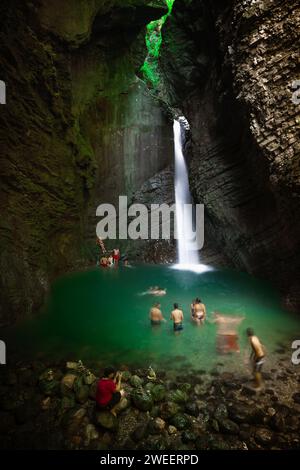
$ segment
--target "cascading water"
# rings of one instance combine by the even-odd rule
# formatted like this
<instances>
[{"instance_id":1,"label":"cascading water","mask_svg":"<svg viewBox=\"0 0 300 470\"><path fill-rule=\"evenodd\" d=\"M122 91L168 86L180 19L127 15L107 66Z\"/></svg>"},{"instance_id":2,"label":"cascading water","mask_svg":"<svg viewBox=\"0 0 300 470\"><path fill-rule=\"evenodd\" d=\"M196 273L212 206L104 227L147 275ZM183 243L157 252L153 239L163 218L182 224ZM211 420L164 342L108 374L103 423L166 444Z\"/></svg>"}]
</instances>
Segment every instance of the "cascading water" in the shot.
<instances>
[{"instance_id":1,"label":"cascading water","mask_svg":"<svg viewBox=\"0 0 300 470\"><path fill-rule=\"evenodd\" d=\"M175 173L175 191L176 213L176 226L178 238L177 242L178 256L179 263L173 267L184 270L190 270L198 272L202 272L213 269L205 265L199 263L199 253L196 249L191 249L191 242L195 236L193 230L192 211L184 210L184 205L192 204L192 199L189 188L189 184L188 173L182 147L182 127L179 120L174 120L173 128L174 134ZM187 122L183 116L180 120L187 124Z\"/></svg>"},{"instance_id":2,"label":"cascading water","mask_svg":"<svg viewBox=\"0 0 300 470\"><path fill-rule=\"evenodd\" d=\"M199 260L198 251L189 249L189 241L192 236L191 232L192 226L192 213L189 211L184 211L184 204L192 204L192 200L189 188L188 174L185 160L182 149L182 144L181 125L179 121L175 120L174 121L173 129L174 133L175 170L175 191L176 213L176 219L178 239L178 252L179 264L182 265L198 264Z\"/></svg>"}]
</instances>

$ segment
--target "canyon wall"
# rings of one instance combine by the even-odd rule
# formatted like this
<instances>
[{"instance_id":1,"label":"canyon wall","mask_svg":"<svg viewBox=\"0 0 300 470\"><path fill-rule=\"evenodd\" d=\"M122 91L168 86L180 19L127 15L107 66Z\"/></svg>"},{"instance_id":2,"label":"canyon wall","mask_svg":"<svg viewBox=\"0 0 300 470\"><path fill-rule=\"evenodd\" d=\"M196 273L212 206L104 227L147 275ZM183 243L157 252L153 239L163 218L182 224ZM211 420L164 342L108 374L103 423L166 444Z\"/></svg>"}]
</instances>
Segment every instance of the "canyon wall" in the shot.
<instances>
[{"instance_id":1,"label":"canyon wall","mask_svg":"<svg viewBox=\"0 0 300 470\"><path fill-rule=\"evenodd\" d=\"M163 84L159 93L169 109L180 108L191 125L191 140L188 150L190 181L195 201L204 203L206 208L206 238L227 255L229 265L272 281L283 293L285 304L288 308L297 310L300 303L299 272L300 260L299 239L300 229L299 194L299 105L292 101L292 85L299 77L299 60L296 43L299 38L300 15L298 2L277 0L271 1L207 1L191 2L187 0L175 2L173 13L165 25L161 64L161 80Z\"/></svg>"},{"instance_id":2,"label":"canyon wall","mask_svg":"<svg viewBox=\"0 0 300 470\"><path fill-rule=\"evenodd\" d=\"M0 77L7 84L7 103L0 108L1 178L0 218L1 250L0 266L1 272L0 288L1 292L0 325L4 325L37 311L44 299L52 280L60 274L95 261L95 249L96 207L103 202L114 202L117 194L131 194L145 181L169 164L172 157L170 127L159 106L152 100L146 87L136 76L146 54L144 28L150 20L158 18L167 11L163 1L69 0L62 2L57 0L32 2L14 0L0 2L1 28L1 68Z\"/></svg>"},{"instance_id":3,"label":"canyon wall","mask_svg":"<svg viewBox=\"0 0 300 470\"><path fill-rule=\"evenodd\" d=\"M192 127L185 148L194 200L206 206L204 249L201 253L203 261L217 265L224 264L268 279L281 289L286 307L297 310L300 304L299 273L299 140L299 105L292 101L293 82L299 79L299 64L296 50L299 27L299 8L297 2L280 0L212 0L204 1L176 0L173 10L162 29L163 40L159 62L160 81L156 88L147 83L139 70L147 53L145 45L145 24L166 14L167 10L164 0L97 0L35 1L5 0L0 3L1 39L0 43L1 63L0 78L7 84L7 104L0 107L1 180L0 257L1 280L0 326L11 323L38 310L53 279L63 273L95 262L95 245L96 207L103 202L115 203L120 193L134 202L173 202L172 135L171 118L183 112ZM174 261L175 244L156 243L131 245L124 242L121 248L137 259L149 261Z\"/></svg>"}]
</instances>

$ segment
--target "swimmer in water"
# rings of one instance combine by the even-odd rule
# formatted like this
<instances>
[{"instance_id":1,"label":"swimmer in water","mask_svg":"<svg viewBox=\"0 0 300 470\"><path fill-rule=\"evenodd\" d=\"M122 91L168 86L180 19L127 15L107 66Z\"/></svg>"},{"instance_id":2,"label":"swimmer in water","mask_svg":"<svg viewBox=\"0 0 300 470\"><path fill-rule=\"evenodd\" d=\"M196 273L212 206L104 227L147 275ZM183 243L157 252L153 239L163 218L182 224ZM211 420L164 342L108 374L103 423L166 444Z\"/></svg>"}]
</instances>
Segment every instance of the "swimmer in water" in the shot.
<instances>
[{"instance_id":1,"label":"swimmer in water","mask_svg":"<svg viewBox=\"0 0 300 470\"><path fill-rule=\"evenodd\" d=\"M158 286L156 286L152 288L150 286L149 292L151 295L158 296L162 296L166 295L166 289L163 288Z\"/></svg>"},{"instance_id":2,"label":"swimmer in water","mask_svg":"<svg viewBox=\"0 0 300 470\"><path fill-rule=\"evenodd\" d=\"M158 286L154 286L156 287L151 287L146 291L142 293L138 294L141 295L152 295L157 296L157 297L166 295L167 291L167 290Z\"/></svg>"}]
</instances>

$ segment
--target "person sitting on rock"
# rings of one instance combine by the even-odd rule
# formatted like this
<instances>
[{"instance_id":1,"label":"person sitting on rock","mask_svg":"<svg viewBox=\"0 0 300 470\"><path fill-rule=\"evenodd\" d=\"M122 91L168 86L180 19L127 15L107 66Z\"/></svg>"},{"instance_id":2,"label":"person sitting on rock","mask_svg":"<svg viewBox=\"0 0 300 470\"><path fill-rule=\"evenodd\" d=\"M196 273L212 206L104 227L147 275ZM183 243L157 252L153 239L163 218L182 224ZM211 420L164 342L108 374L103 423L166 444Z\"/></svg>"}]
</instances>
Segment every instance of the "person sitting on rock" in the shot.
<instances>
[{"instance_id":1,"label":"person sitting on rock","mask_svg":"<svg viewBox=\"0 0 300 470\"><path fill-rule=\"evenodd\" d=\"M255 383L255 387L258 391L262 386L262 376L261 372L263 364L265 361L265 352L263 347L258 337L254 335L254 332L252 328L247 328L246 333L249 339L250 344L251 348L251 352L250 359L252 364Z\"/></svg>"},{"instance_id":2,"label":"person sitting on rock","mask_svg":"<svg viewBox=\"0 0 300 470\"><path fill-rule=\"evenodd\" d=\"M115 264L114 263L113 256L111 255L107 258L108 264L108 266L111 267Z\"/></svg>"},{"instance_id":3,"label":"person sitting on rock","mask_svg":"<svg viewBox=\"0 0 300 470\"><path fill-rule=\"evenodd\" d=\"M150 317L151 325L153 326L160 325L163 321L167 321L164 318L160 309L161 305L158 303L157 303L151 308L150 313Z\"/></svg>"},{"instance_id":4,"label":"person sitting on rock","mask_svg":"<svg viewBox=\"0 0 300 470\"><path fill-rule=\"evenodd\" d=\"M114 368L109 366L105 368L103 378L100 379L97 386L96 399L96 405L98 410L102 410L106 409L110 410L112 414L116 415L118 405L121 399L124 394L124 392L121 388L122 373L116 372Z\"/></svg>"},{"instance_id":5,"label":"person sitting on rock","mask_svg":"<svg viewBox=\"0 0 300 470\"><path fill-rule=\"evenodd\" d=\"M174 303L174 309L171 313L171 315L170 319L173 321L174 331L177 332L183 329L183 321L184 317L183 312L179 307L177 303Z\"/></svg>"},{"instance_id":6,"label":"person sitting on rock","mask_svg":"<svg viewBox=\"0 0 300 470\"><path fill-rule=\"evenodd\" d=\"M191 305L192 320L198 324L203 324L205 320L206 316L206 308L205 306L199 298L196 298L192 304Z\"/></svg>"}]
</instances>

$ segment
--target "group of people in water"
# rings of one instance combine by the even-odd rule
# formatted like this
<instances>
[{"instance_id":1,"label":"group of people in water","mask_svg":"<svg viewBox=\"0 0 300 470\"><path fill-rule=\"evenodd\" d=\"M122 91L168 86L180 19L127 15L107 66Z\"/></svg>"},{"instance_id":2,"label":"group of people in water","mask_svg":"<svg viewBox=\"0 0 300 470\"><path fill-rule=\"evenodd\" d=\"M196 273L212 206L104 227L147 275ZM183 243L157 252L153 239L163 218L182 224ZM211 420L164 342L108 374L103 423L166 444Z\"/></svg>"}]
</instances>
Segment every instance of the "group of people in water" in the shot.
<instances>
[{"instance_id":1,"label":"group of people in water","mask_svg":"<svg viewBox=\"0 0 300 470\"><path fill-rule=\"evenodd\" d=\"M207 319L205 304L198 297L190 304L191 320L198 325L204 325L205 321L217 324L217 338L216 345L218 353L225 354L234 352L239 354L240 350L238 342L237 328L244 319L242 316L232 316L224 315L218 312L214 312L212 319ZM99 381L97 386L96 401L97 410L109 410L112 414L116 415L121 408L120 403L125 394L121 385L122 373L117 371L112 367L107 367L104 371L104 375ZM254 333L253 329L247 328L246 332L251 349L250 361L251 361L256 391L262 389L262 367L265 361L265 349L258 337ZM184 314L178 303L174 303L170 318L173 323L174 332L180 332L183 328ZM150 321L152 326L156 327L167 321L164 317L162 312L160 303L155 303L150 310ZM157 286L150 287L146 293L150 293L155 296L161 296L166 294L166 289ZM155 373L148 377L150 381L155 375Z\"/></svg>"},{"instance_id":2,"label":"group of people in water","mask_svg":"<svg viewBox=\"0 0 300 470\"><path fill-rule=\"evenodd\" d=\"M120 259L120 252L118 248L116 248L109 254L101 257L100 260L100 266L104 268L113 267L118 267Z\"/></svg>"},{"instance_id":3,"label":"group of people in water","mask_svg":"<svg viewBox=\"0 0 300 470\"><path fill-rule=\"evenodd\" d=\"M206 306L198 296L190 305L191 321L195 324L200 325L204 325L205 321L216 324L217 328L216 345L217 352L220 354L235 353L239 353L240 349L238 339L237 329L240 324L246 317L240 316L231 316L222 314L218 312L214 312L212 318L207 321ZM265 350L257 336L254 335L254 331L249 327L246 331L252 349L251 360L256 388L260 388L262 384L261 370L265 359ZM177 333L183 330L184 315L183 310L179 307L178 303L174 303L173 308L170 315L170 319L173 323L174 332ZM151 325L154 327L158 326L167 321L164 317L162 312L160 303L155 303L150 310L149 316ZM158 287L148 289L152 294L158 296L166 292L166 290Z\"/></svg>"},{"instance_id":4,"label":"group of people in water","mask_svg":"<svg viewBox=\"0 0 300 470\"><path fill-rule=\"evenodd\" d=\"M198 324L203 324L205 320L206 316L206 308L204 304L198 297L191 303L191 320ZM183 325L184 315L182 310L177 303L174 303L170 318L173 322L174 331L179 331L183 329ZM154 326L160 325L162 322L166 322L166 320L163 316L160 303L155 303L150 310L150 317L151 325Z\"/></svg>"}]
</instances>

